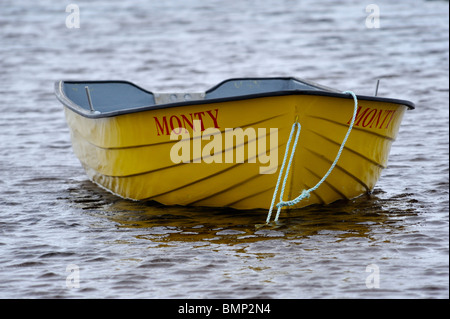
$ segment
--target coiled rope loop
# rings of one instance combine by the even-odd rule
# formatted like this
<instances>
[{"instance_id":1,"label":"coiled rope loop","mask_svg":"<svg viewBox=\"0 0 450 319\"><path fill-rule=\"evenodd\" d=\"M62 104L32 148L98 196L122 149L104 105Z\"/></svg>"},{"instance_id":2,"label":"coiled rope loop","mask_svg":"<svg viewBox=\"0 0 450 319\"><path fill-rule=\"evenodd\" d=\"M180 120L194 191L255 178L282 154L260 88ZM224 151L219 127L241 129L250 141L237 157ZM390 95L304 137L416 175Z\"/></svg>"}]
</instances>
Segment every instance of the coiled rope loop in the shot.
<instances>
[{"instance_id":1,"label":"coiled rope loop","mask_svg":"<svg viewBox=\"0 0 450 319\"><path fill-rule=\"evenodd\" d=\"M340 157L354 124L356 117L358 106L357 96L351 91L344 91L343 94L348 94L352 96L354 101L354 111L350 125L334 161L327 172L319 182L312 188L302 191L298 197L289 201L283 201L283 199L285 188L292 162L294 156L301 130L301 126L296 120L292 127L289 138L287 143L284 157L273 196L271 204L266 221L269 224L276 198L284 171L289 152L290 145L295 131L295 136L294 143L291 150L288 163L281 188L278 205L276 205L277 209L277 213L274 220L276 222L278 220L282 207L295 205L304 199L310 197L310 193L316 190L329 176L336 165Z\"/></svg>"}]
</instances>

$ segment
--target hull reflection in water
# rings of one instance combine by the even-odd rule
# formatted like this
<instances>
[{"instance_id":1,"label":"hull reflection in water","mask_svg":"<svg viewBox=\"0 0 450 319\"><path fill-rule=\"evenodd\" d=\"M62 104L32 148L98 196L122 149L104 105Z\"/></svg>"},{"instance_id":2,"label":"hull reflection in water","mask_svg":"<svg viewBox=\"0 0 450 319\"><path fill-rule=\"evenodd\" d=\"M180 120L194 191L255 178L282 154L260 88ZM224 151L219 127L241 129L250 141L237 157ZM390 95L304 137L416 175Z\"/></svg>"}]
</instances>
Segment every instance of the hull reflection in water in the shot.
<instances>
[{"instance_id":1,"label":"hull reflection in water","mask_svg":"<svg viewBox=\"0 0 450 319\"><path fill-rule=\"evenodd\" d=\"M71 189L68 197L75 200L74 204L100 219L106 219L115 223L118 227L135 230L134 236L138 239L148 240L157 245L164 245L176 242L195 242L207 244L222 244L231 245L269 240L284 239L302 242L319 236L328 236L336 241L352 238L365 238L371 240L373 236L405 227L403 223L404 218L414 216L418 213L410 208L410 201L415 201L406 195L389 198L380 190L375 190L371 195L365 195L349 201L341 201L330 204L325 208L320 205L307 206L301 210L290 210L283 221L274 225L260 224L266 213L266 210L244 211L237 212L230 208L219 208L172 206L162 205L153 201L139 202L123 200L99 189L86 181Z\"/></svg>"}]
</instances>

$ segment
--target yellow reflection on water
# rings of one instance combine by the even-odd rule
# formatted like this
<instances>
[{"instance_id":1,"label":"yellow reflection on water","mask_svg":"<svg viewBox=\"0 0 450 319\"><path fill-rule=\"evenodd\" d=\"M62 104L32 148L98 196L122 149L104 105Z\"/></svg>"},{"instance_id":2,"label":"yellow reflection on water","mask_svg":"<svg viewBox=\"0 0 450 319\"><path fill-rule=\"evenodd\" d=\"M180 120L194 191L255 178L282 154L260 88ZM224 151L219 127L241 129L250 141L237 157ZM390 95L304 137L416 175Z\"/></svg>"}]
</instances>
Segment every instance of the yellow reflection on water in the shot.
<instances>
[{"instance_id":1,"label":"yellow reflection on water","mask_svg":"<svg viewBox=\"0 0 450 319\"><path fill-rule=\"evenodd\" d=\"M136 238L167 244L171 242L205 242L232 245L239 243L247 243L265 240L286 239L290 241L300 240L317 236L332 236L337 241L355 237L371 239L374 227L393 227L397 229L402 227L400 216L415 214L407 205L408 195L386 198L380 189L373 194L365 195L353 200L337 202L326 206L312 206L301 209L282 212L280 219L277 223L264 224L268 212L261 210L241 211L228 208L210 208L200 207L166 206L153 202L138 202L121 199L102 190L87 181L79 188L74 188L70 190L72 201L81 207L85 211L102 218L106 218L115 223L117 227L125 229L140 229L140 234Z\"/></svg>"}]
</instances>

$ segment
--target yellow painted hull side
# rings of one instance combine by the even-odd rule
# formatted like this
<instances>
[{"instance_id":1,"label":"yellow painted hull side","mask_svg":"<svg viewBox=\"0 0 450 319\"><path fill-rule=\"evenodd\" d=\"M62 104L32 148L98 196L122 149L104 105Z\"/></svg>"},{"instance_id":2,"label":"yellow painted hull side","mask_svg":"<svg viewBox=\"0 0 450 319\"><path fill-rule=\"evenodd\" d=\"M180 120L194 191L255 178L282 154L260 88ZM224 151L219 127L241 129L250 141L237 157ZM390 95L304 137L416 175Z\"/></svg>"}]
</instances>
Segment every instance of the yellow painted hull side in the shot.
<instances>
[{"instance_id":1,"label":"yellow painted hull side","mask_svg":"<svg viewBox=\"0 0 450 319\"><path fill-rule=\"evenodd\" d=\"M286 188L284 201L299 196L302 190L314 186L328 170L336 155L349 126L353 111L354 103L352 99L312 95L284 95L215 103L170 107L102 118L86 118L65 107L66 119L70 129L74 152L80 160L90 179L119 196L135 200L154 200L166 205L191 205L245 209L269 208L291 128L296 118L301 125L300 139ZM353 198L371 190L380 176L382 169L386 167L391 144L397 135L406 106L378 101L360 101L357 119L338 164L326 181L307 199L298 204L297 208L313 204L326 204L341 199ZM223 147L226 129L245 128L261 129L269 134L271 128L278 128L278 145L270 152L277 152L276 172L272 174L261 174L259 170L269 165L256 160L254 164L246 153L244 163L226 163L222 154L222 163L206 163L191 154L190 163L174 163L170 156L171 149L180 140L171 140L168 132L179 124L185 126L191 137L191 146L194 133L188 121L201 117L204 128L217 128L221 131ZM234 150L248 147L256 141L247 141L235 146ZM209 143L208 139L200 141L202 148ZM271 146L267 135L266 150Z\"/></svg>"}]
</instances>

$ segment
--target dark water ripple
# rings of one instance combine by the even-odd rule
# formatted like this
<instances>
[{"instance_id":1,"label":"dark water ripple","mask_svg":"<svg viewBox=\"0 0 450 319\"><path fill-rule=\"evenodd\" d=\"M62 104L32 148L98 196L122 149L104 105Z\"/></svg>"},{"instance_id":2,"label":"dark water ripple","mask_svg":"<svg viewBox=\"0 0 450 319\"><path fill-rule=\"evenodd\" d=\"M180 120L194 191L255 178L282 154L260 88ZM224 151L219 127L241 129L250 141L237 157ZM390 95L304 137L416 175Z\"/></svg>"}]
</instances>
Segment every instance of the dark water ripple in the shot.
<instances>
[{"instance_id":1,"label":"dark water ripple","mask_svg":"<svg viewBox=\"0 0 450 319\"><path fill-rule=\"evenodd\" d=\"M79 1L81 28L66 29L66 4L49 1L5 1L0 2L0 231L0 298L448 298L449 156L448 1L379 2L381 28L369 29L364 25L367 14L362 2L296 1L225 2L213 1L153 1L144 5L133 2ZM264 226L266 212L236 212L229 209L205 209L162 206L156 203L138 203L121 200L90 183L73 154L61 106L53 96L53 82L60 79L125 79L154 91L189 90L202 91L227 78L243 76L296 76L310 79L332 87L372 95L377 79L381 79L379 95L413 100L418 108L406 114L398 139L393 145L389 164L373 193L348 202L341 202L325 207L314 207L284 215L278 225ZM370 264L379 268L380 288L367 288ZM66 280L74 264L79 269L79 287L70 289Z\"/></svg>"}]
</instances>

